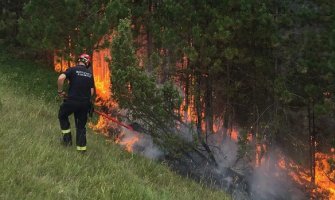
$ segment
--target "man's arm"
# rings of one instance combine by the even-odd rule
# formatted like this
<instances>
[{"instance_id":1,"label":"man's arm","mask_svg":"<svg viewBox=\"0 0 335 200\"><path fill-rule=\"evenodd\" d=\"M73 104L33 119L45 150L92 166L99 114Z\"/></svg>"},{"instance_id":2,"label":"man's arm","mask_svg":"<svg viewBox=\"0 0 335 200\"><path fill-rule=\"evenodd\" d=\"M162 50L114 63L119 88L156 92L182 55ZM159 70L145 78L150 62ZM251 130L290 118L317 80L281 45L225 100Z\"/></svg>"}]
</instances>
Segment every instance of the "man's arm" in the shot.
<instances>
[{"instance_id":1,"label":"man's arm","mask_svg":"<svg viewBox=\"0 0 335 200\"><path fill-rule=\"evenodd\" d=\"M91 87L91 96L92 98L95 93L95 85L94 76L92 76Z\"/></svg>"},{"instance_id":2,"label":"man's arm","mask_svg":"<svg viewBox=\"0 0 335 200\"><path fill-rule=\"evenodd\" d=\"M93 88L91 88L91 96L95 95L94 94L95 89Z\"/></svg>"},{"instance_id":3,"label":"man's arm","mask_svg":"<svg viewBox=\"0 0 335 200\"><path fill-rule=\"evenodd\" d=\"M66 75L65 74L61 74L58 78L57 84L58 86L58 92L63 92L63 88L64 82L66 78Z\"/></svg>"}]
</instances>

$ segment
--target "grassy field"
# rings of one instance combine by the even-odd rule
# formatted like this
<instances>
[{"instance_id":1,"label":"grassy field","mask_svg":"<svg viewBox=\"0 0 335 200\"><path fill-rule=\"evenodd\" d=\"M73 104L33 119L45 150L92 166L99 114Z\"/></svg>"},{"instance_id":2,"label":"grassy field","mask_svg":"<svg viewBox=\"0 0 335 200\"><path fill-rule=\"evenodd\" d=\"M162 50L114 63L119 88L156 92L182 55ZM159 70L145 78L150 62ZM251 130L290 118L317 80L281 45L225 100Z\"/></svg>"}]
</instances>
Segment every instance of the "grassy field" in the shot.
<instances>
[{"instance_id":1,"label":"grassy field","mask_svg":"<svg viewBox=\"0 0 335 200\"><path fill-rule=\"evenodd\" d=\"M57 74L50 69L46 69L34 63L11 58L4 53L0 53L0 155L1 159L0 170L0 199L115 199L210 199L229 199L224 192L209 189L188 179L180 177L161 164L124 151L117 145L106 142L105 138L88 130L88 152L84 156L75 151L75 146L66 148L60 145L60 131L57 119L58 107L60 103L56 101L56 84Z\"/></svg>"}]
</instances>

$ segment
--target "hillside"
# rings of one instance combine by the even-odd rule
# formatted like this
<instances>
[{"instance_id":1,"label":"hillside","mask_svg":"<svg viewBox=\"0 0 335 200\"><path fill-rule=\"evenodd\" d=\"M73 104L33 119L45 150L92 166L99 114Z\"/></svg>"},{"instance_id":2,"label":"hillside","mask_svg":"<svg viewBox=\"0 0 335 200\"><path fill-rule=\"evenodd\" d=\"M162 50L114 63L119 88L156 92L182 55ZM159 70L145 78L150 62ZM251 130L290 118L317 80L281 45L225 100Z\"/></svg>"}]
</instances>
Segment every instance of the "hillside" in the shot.
<instances>
[{"instance_id":1,"label":"hillside","mask_svg":"<svg viewBox=\"0 0 335 200\"><path fill-rule=\"evenodd\" d=\"M14 59L3 53L0 57L0 138L0 154L1 160L0 169L0 199L184 199L229 199L225 193L209 189L190 180L179 176L162 164L147 159L124 151L118 145L108 142L100 135L88 130L88 153L83 155L76 152L75 147L65 148L60 145L60 132L57 119L58 107L61 102L56 100L56 82L57 74L35 63Z\"/></svg>"}]
</instances>

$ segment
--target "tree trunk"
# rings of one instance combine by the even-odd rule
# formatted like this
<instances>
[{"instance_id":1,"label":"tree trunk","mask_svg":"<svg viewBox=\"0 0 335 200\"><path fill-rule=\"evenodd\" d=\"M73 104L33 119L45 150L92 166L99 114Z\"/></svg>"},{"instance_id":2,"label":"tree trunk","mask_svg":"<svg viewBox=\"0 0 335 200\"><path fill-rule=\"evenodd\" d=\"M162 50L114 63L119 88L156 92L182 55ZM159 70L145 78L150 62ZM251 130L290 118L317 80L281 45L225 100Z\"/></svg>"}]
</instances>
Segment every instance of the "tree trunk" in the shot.
<instances>
[{"instance_id":1,"label":"tree trunk","mask_svg":"<svg viewBox=\"0 0 335 200\"><path fill-rule=\"evenodd\" d=\"M171 61L170 60L170 54L168 49L165 49L164 52L164 60L162 66L163 67L162 74L161 83L163 83L167 81L168 79L169 81L169 74Z\"/></svg>"},{"instance_id":2,"label":"tree trunk","mask_svg":"<svg viewBox=\"0 0 335 200\"><path fill-rule=\"evenodd\" d=\"M201 73L199 72L197 72L196 79L196 89L195 102L196 106L197 122L197 131L198 139L201 144L205 149L208 154L211 161L215 166L219 166L218 165L214 156L212 152L207 144L204 140L203 138L202 123L202 112L201 95Z\"/></svg>"},{"instance_id":3,"label":"tree trunk","mask_svg":"<svg viewBox=\"0 0 335 200\"><path fill-rule=\"evenodd\" d=\"M147 57L148 61L147 68L148 72L151 73L153 69L151 57L153 50L153 40L151 32L151 30L148 24L150 24L151 20L150 20L152 13L154 10L154 6L152 0L149 0L148 3L149 21L147 25L146 24L146 29L147 47Z\"/></svg>"},{"instance_id":4,"label":"tree trunk","mask_svg":"<svg viewBox=\"0 0 335 200\"><path fill-rule=\"evenodd\" d=\"M224 136L229 135L229 136L231 140L231 132L232 131L228 132L229 128L230 116L230 94L226 94L226 99L225 106L223 114L223 118L224 122L223 121L224 132ZM231 84L230 78L231 79L230 75L231 75L230 67L230 63L228 63L226 68L227 78L226 84L226 88L229 88Z\"/></svg>"},{"instance_id":5,"label":"tree trunk","mask_svg":"<svg viewBox=\"0 0 335 200\"><path fill-rule=\"evenodd\" d=\"M203 140L202 131L202 126L201 128L202 122L202 113L201 96L201 75L199 71L196 76L195 99L195 103L197 118L197 130L199 142Z\"/></svg>"},{"instance_id":6,"label":"tree trunk","mask_svg":"<svg viewBox=\"0 0 335 200\"><path fill-rule=\"evenodd\" d=\"M187 71L184 78L185 78L185 105L183 109L184 109L184 116L186 120L190 117L188 116L189 102L189 95L190 79L190 75L188 71L187 69ZM189 63L189 59L187 59L186 68L188 68Z\"/></svg>"},{"instance_id":7,"label":"tree trunk","mask_svg":"<svg viewBox=\"0 0 335 200\"><path fill-rule=\"evenodd\" d=\"M213 116L212 99L212 84L211 77L209 74L206 78L206 83L205 100L205 113L206 131L206 142L207 140L208 134L212 134L213 132Z\"/></svg>"},{"instance_id":8,"label":"tree trunk","mask_svg":"<svg viewBox=\"0 0 335 200\"><path fill-rule=\"evenodd\" d=\"M311 182L314 183L315 183L315 164L316 166L315 159L315 152L316 154L315 147L315 134L316 136L315 129L315 123L314 106L314 102L313 99L311 103L309 100L308 107L308 121L309 137L310 155L310 166Z\"/></svg>"}]
</instances>

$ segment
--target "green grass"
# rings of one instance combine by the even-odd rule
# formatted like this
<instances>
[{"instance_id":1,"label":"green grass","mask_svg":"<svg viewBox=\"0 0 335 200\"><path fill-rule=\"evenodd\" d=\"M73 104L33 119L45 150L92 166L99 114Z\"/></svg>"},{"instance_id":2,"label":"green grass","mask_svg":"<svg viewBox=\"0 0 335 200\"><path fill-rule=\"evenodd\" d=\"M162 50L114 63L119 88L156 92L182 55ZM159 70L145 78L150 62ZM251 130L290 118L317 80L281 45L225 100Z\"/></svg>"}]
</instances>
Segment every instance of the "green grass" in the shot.
<instances>
[{"instance_id":1,"label":"green grass","mask_svg":"<svg viewBox=\"0 0 335 200\"><path fill-rule=\"evenodd\" d=\"M182 177L169 170L166 166L139 156L126 152L119 146L106 141L105 138L88 130L88 153L83 155L76 152L75 147L65 148L60 145L60 130L57 119L58 107L60 103L55 100L57 74L50 69L46 69L31 62L14 59L2 52L0 56L0 153L1 160L0 169L0 199L115 199L229 199L224 192L210 189L191 180Z\"/></svg>"}]
</instances>

